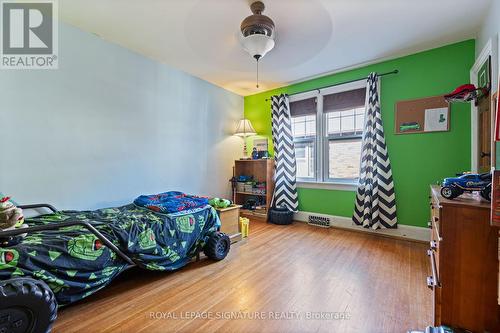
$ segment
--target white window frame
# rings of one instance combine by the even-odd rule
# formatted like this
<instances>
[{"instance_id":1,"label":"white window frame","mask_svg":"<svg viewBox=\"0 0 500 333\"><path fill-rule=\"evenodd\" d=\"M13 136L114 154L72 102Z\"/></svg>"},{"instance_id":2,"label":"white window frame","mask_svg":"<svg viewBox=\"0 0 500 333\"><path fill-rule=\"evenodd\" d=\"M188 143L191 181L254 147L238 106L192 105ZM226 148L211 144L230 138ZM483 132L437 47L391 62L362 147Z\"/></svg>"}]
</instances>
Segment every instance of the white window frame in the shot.
<instances>
[{"instance_id":1,"label":"white window frame","mask_svg":"<svg viewBox=\"0 0 500 333\"><path fill-rule=\"evenodd\" d=\"M322 182L326 183L343 184L353 184L357 185L359 181L359 177L355 178L329 178L329 144L330 138L327 129L327 114L323 113L323 109L322 107L321 112L323 126L322 127L322 136L323 142L321 143L323 151L322 158L323 169L322 172ZM321 100L326 95L359 89L367 87L366 80L360 80L358 81L352 82L328 88L321 90ZM360 135L354 135L335 139L337 140L362 139L362 134Z\"/></svg>"},{"instance_id":2,"label":"white window frame","mask_svg":"<svg viewBox=\"0 0 500 333\"><path fill-rule=\"evenodd\" d=\"M316 98L316 133L314 145L315 155L314 167L315 173L315 178L297 178L298 186L305 188L335 189L352 191L357 189L359 178L345 179L347 178L329 178L329 137L327 131L327 116L323 111L323 96L362 88L366 88L366 80L363 79L358 81L352 82L314 91L296 94L289 97L289 102L294 102L310 98ZM357 135L338 139L339 140L359 138L362 137Z\"/></svg>"},{"instance_id":3,"label":"white window frame","mask_svg":"<svg viewBox=\"0 0 500 333\"><path fill-rule=\"evenodd\" d=\"M318 140L320 128L319 114L320 110L320 102L322 110L322 98L318 98L320 97L319 91L310 91L312 92L307 92L293 95L289 96L289 101L290 103L312 98L316 98L316 134L314 140L314 152L315 156L314 161L314 178L306 177L301 178L297 177L297 181L300 183L305 182L310 183L314 183L318 182L318 176L320 175L318 165L318 155L321 149L317 148L322 146L320 146ZM294 144L300 142L305 142L310 140L298 139L294 139Z\"/></svg>"}]
</instances>

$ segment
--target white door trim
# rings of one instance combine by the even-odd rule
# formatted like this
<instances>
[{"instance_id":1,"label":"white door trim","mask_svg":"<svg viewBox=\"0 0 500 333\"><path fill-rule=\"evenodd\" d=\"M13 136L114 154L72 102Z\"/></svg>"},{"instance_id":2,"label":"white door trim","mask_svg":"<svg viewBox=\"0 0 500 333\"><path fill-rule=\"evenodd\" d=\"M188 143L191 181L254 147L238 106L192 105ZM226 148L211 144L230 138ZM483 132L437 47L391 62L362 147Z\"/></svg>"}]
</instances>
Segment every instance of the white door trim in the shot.
<instances>
[{"instance_id":1,"label":"white door trim","mask_svg":"<svg viewBox=\"0 0 500 333\"><path fill-rule=\"evenodd\" d=\"M478 156L478 112L474 102L471 102L471 172L477 172L479 163ZM477 79L477 75L482 65L492 54L493 49L492 46L492 41L490 38L479 55L476 59L474 64L470 70L470 82L477 87L478 85ZM492 70L492 75L494 75L493 72Z\"/></svg>"}]
</instances>

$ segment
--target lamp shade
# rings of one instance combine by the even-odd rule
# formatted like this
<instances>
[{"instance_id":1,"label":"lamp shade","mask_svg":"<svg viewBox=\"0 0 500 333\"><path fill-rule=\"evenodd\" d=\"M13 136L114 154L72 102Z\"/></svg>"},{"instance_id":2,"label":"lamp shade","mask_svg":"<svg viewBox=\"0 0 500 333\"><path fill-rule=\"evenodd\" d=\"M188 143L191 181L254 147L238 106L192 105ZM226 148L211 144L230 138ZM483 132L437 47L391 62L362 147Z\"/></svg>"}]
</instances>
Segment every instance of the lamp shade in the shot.
<instances>
[{"instance_id":1,"label":"lamp shade","mask_svg":"<svg viewBox=\"0 0 500 333\"><path fill-rule=\"evenodd\" d=\"M257 134L251 123L248 119L241 119L238 124L238 125L234 134L240 136L245 137L252 136Z\"/></svg>"}]
</instances>

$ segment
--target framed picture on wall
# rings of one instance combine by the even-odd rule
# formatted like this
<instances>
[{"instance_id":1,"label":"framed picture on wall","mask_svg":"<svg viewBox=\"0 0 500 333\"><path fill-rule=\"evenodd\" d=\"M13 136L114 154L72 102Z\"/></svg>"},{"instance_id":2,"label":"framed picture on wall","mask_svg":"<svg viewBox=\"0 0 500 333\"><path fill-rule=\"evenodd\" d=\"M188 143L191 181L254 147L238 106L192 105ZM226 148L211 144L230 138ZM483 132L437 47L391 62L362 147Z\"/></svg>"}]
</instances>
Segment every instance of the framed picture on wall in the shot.
<instances>
[{"instance_id":1,"label":"framed picture on wall","mask_svg":"<svg viewBox=\"0 0 500 333\"><path fill-rule=\"evenodd\" d=\"M488 96L488 95L491 90L491 56L489 56L487 60L483 63L478 72L477 83L478 81L478 87L476 88L481 88L482 90L482 94L478 97L481 98L484 96Z\"/></svg>"},{"instance_id":2,"label":"framed picture on wall","mask_svg":"<svg viewBox=\"0 0 500 333\"><path fill-rule=\"evenodd\" d=\"M269 157L268 146L268 139L266 138L256 138L255 140L254 138L253 144L257 151L257 155L259 159L262 158L267 158Z\"/></svg>"},{"instance_id":3,"label":"framed picture on wall","mask_svg":"<svg viewBox=\"0 0 500 333\"><path fill-rule=\"evenodd\" d=\"M266 138L255 138L253 142L254 147L256 148L258 152L263 151L268 151L268 139Z\"/></svg>"}]
</instances>

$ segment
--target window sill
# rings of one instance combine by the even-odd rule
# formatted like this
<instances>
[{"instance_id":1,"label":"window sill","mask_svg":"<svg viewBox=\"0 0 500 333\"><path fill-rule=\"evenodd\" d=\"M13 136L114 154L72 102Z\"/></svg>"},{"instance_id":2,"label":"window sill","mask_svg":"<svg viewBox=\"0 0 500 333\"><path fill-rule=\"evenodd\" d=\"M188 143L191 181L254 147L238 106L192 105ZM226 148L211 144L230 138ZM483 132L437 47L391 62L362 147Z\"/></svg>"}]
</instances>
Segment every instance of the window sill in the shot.
<instances>
[{"instance_id":1,"label":"window sill","mask_svg":"<svg viewBox=\"0 0 500 333\"><path fill-rule=\"evenodd\" d=\"M326 182L304 181L297 181L297 186L298 188L321 189L333 190L352 191L356 191L358 187L358 183L356 182Z\"/></svg>"}]
</instances>

